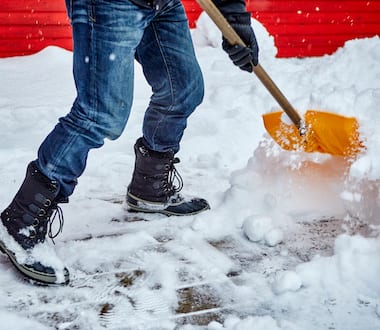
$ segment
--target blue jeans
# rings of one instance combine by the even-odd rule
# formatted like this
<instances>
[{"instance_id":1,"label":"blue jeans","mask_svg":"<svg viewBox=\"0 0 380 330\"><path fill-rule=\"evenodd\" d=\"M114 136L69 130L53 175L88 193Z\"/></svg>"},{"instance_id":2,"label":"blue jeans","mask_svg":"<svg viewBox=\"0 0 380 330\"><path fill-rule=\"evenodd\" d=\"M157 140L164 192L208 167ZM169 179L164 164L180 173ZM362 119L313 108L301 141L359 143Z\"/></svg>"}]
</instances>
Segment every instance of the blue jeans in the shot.
<instances>
[{"instance_id":1,"label":"blue jeans","mask_svg":"<svg viewBox=\"0 0 380 330\"><path fill-rule=\"evenodd\" d=\"M145 77L152 89L153 93L143 121L143 136L151 149L161 152L172 150L177 152L189 116L202 101L204 88L202 75L196 59L186 16L180 0L160 0L160 7L144 8L134 4L128 0L66 0L69 16L72 20L74 48L73 69L77 95L70 112L62 118L40 146L37 161L38 167L48 178L57 180L60 184L62 197L67 197L73 193L78 178L84 171L89 150L103 146L105 138L113 140L121 135L126 125L131 110L133 94L134 58L142 65Z\"/></svg>"}]
</instances>

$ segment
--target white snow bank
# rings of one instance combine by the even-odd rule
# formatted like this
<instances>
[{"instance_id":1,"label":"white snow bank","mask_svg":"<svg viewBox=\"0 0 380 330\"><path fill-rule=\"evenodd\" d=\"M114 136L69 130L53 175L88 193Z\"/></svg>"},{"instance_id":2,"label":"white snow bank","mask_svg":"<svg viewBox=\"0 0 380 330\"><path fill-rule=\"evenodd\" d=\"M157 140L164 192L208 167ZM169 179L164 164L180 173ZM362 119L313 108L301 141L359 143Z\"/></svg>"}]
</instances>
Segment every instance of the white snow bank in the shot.
<instances>
[{"instance_id":1,"label":"white snow bank","mask_svg":"<svg viewBox=\"0 0 380 330\"><path fill-rule=\"evenodd\" d=\"M359 119L361 136L368 149L351 164L343 159L326 155L283 151L267 136L260 116L279 107L254 76L240 71L232 65L220 47L221 35L203 14L193 34L198 58L204 74L206 88L204 102L190 119L181 145L179 170L185 182L184 194L204 196L211 202L212 210L201 215L184 219L150 217L151 222L131 223L125 220L121 204L133 169L133 143L141 133L141 122L151 92L137 64L134 105L126 131L120 139L90 153L87 168L69 204L64 206L65 224L63 235L57 239L57 253L68 266L76 284L91 273L140 268L146 269L148 286L138 286L129 292L133 298L144 292L154 302L162 298L167 304L154 310L172 318L180 270L186 270L191 280L226 280L227 274L246 257L256 267L240 268L239 282L224 292L221 286L221 300L229 301L232 293L238 305L252 303L219 323L212 322L209 329L324 329L368 329L380 327L379 239L344 235L337 238L332 256L316 256L310 261L297 266L293 265L286 247L296 239L296 225L331 218L345 219L348 225L357 217L366 224L379 225L380 140L378 107L380 96L380 41L378 37L351 41L331 56L301 59L277 59L273 39L257 22L253 21L260 46L260 61L294 106L302 113L308 109L327 110ZM10 201L22 181L27 163L35 157L39 144L56 123L58 117L66 114L76 94L71 75L71 53L54 47L50 47L32 56L0 60L0 103L2 119L0 134L0 207L4 208ZM98 326L98 312L92 304L107 302L111 291L107 276L89 279L90 289L77 293L76 288L49 290L30 287L19 281L5 258L1 258L0 286L2 299L0 309L7 328L13 327L16 318L21 327L43 329L33 318L52 323L51 315L41 312L47 306L56 313L75 318L57 325L62 329L77 325L94 329ZM239 237L244 256L228 256L209 244L205 239L219 241L227 237ZM125 317L120 306L116 306L113 315L116 324L139 321L138 314ZM170 325L163 329L174 329L173 321ZM63 308L57 301L66 302ZM26 308L18 310L21 303Z\"/></svg>"}]
</instances>

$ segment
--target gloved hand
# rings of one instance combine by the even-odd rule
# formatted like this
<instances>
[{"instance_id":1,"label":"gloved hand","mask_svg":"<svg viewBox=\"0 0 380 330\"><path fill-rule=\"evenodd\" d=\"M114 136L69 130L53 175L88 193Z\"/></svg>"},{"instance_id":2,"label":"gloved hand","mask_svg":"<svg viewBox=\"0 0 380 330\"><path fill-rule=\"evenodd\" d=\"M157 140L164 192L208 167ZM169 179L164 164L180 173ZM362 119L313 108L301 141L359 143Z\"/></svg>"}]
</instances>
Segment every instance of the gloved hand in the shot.
<instances>
[{"instance_id":1,"label":"gloved hand","mask_svg":"<svg viewBox=\"0 0 380 330\"><path fill-rule=\"evenodd\" d=\"M255 35L253 30L251 26L251 14L247 12L240 13L231 13L225 14L225 17L230 24L235 30L247 47L236 45L232 46L223 36L222 48L226 51L233 63L241 69L245 71L252 72L253 69L252 64L256 66L258 63L258 54L259 50Z\"/></svg>"}]
</instances>

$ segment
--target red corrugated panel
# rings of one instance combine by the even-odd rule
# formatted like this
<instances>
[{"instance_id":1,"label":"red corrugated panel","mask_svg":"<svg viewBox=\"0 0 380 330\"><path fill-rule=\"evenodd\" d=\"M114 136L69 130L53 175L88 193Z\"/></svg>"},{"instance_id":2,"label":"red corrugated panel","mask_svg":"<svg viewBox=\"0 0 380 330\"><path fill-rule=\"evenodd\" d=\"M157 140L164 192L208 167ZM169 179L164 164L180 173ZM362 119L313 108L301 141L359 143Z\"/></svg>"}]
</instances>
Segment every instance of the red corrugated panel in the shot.
<instances>
[{"instance_id":1,"label":"red corrugated panel","mask_svg":"<svg viewBox=\"0 0 380 330\"><path fill-rule=\"evenodd\" d=\"M332 53L346 41L355 38L369 37L380 34L380 0L349 0L319 0L315 1L301 0L247 0L247 7L255 18L260 21L274 38L278 51L277 57L291 57L316 56ZM71 50L71 29L65 11L64 0L0 0L0 57L31 54L42 49L48 45L57 45ZM194 27L201 10L195 0L183 0L189 20L190 27Z\"/></svg>"},{"instance_id":2,"label":"red corrugated panel","mask_svg":"<svg viewBox=\"0 0 380 330\"><path fill-rule=\"evenodd\" d=\"M340 0L336 1L328 0L311 1L303 0L278 0L274 1L264 0L248 0L247 7L255 18L260 21L274 38L275 43L278 49L277 57L291 57L318 56L332 53L339 47L343 46L345 41L357 38L369 37L380 34L380 0L362 0L352 1Z\"/></svg>"},{"instance_id":3,"label":"red corrugated panel","mask_svg":"<svg viewBox=\"0 0 380 330\"><path fill-rule=\"evenodd\" d=\"M0 57L14 56L19 55L27 55L37 52L50 45L55 45L68 49L72 49L71 28L65 10L65 5L63 0L0 0Z\"/></svg>"}]
</instances>

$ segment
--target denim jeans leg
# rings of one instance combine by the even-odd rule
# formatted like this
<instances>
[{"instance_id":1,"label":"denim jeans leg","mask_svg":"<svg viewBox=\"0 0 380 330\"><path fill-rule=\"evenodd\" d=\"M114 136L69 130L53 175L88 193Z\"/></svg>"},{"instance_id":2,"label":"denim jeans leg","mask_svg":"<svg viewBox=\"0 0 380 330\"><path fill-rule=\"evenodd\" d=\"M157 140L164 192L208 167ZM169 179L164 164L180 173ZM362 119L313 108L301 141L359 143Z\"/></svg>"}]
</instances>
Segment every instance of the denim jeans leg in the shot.
<instances>
[{"instance_id":1,"label":"denim jeans leg","mask_svg":"<svg viewBox=\"0 0 380 330\"><path fill-rule=\"evenodd\" d=\"M48 135L39 148L37 163L42 172L51 179L55 179L60 183L61 195L66 197L72 194L78 178L84 171L89 150L103 146L104 138L115 139L120 136L127 122L131 107L133 94L134 56L136 48L142 37L145 28L153 15L151 10L144 10L133 4L129 0L119 1L77 0L71 2L70 14L73 28L74 52L73 68L77 94L76 99L69 114L59 120L52 132Z\"/></svg>"},{"instance_id":2,"label":"denim jeans leg","mask_svg":"<svg viewBox=\"0 0 380 330\"><path fill-rule=\"evenodd\" d=\"M170 0L158 11L150 24L145 30L144 35L137 49L137 59L142 65L145 76L153 91L150 103L145 115L143 126L144 137L150 148L156 151L164 152L169 150L178 151L181 138L186 127L187 119L203 99L204 87L202 74L196 58L186 15L180 0Z\"/></svg>"}]
</instances>

